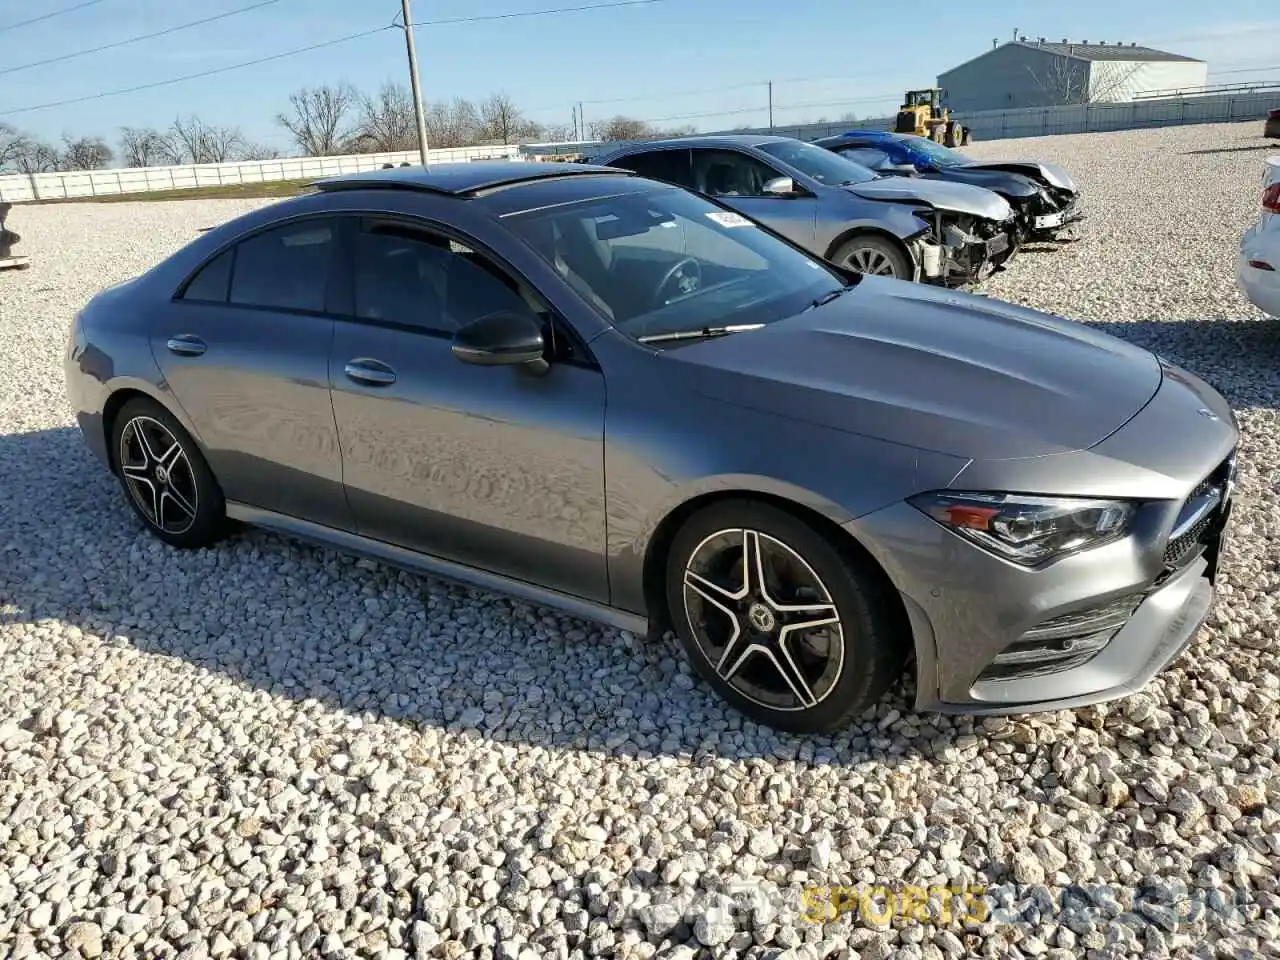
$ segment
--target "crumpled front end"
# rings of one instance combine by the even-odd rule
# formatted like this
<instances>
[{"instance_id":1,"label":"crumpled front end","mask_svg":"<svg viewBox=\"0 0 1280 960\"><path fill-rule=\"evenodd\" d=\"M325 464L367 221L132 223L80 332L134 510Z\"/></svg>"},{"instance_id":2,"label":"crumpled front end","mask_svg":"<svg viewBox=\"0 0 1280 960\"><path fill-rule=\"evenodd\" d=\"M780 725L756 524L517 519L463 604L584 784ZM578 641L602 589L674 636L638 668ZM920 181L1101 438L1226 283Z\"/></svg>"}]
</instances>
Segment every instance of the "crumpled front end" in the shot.
<instances>
[{"instance_id":1,"label":"crumpled front end","mask_svg":"<svg viewBox=\"0 0 1280 960\"><path fill-rule=\"evenodd\" d=\"M1020 242L1016 213L1002 220L995 220L971 215L940 210L934 212L931 218L932 229L914 240L916 247L913 253L921 267L920 281L940 285L953 286L979 282L1005 266L1016 253Z\"/></svg>"},{"instance_id":2,"label":"crumpled front end","mask_svg":"<svg viewBox=\"0 0 1280 960\"><path fill-rule=\"evenodd\" d=\"M1021 226L1026 240L1037 241L1074 239L1078 236L1082 222L1086 217L1080 192L1049 185L1040 185L1038 192L1024 208L1024 218Z\"/></svg>"}]
</instances>

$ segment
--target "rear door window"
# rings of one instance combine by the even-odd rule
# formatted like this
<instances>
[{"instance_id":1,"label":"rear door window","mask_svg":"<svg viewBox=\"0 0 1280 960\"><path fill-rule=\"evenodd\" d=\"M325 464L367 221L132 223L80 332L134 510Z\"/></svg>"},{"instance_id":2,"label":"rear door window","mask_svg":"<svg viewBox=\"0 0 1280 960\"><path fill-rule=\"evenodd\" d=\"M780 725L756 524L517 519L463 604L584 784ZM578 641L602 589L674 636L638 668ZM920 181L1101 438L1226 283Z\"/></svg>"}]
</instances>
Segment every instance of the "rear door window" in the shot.
<instances>
[{"instance_id":1,"label":"rear door window","mask_svg":"<svg viewBox=\"0 0 1280 960\"><path fill-rule=\"evenodd\" d=\"M644 177L669 183L688 188L693 186L689 149L667 149L631 154L611 162L610 166L630 170Z\"/></svg>"},{"instance_id":2,"label":"rear door window","mask_svg":"<svg viewBox=\"0 0 1280 960\"><path fill-rule=\"evenodd\" d=\"M237 248L230 289L230 302L237 305L305 312L324 312L328 276L338 237L338 223L330 217L287 224L264 231L240 243Z\"/></svg>"}]
</instances>

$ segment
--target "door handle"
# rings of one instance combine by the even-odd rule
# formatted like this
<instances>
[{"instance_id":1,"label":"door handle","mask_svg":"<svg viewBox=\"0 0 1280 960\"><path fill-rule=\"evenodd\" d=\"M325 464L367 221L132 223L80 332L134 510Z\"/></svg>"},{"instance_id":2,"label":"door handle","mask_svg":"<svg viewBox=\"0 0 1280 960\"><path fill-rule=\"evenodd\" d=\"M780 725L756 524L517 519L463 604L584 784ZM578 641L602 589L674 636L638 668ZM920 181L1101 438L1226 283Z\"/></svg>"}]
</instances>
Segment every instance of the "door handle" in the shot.
<instances>
[{"instance_id":1,"label":"door handle","mask_svg":"<svg viewBox=\"0 0 1280 960\"><path fill-rule=\"evenodd\" d=\"M345 374L349 379L364 384L374 386L385 386L395 383L396 379L394 371L387 365L377 360L364 358L350 360L345 367Z\"/></svg>"},{"instance_id":2,"label":"door handle","mask_svg":"<svg viewBox=\"0 0 1280 960\"><path fill-rule=\"evenodd\" d=\"M195 336L186 334L169 338L166 345L169 351L175 354L183 356L198 356L203 354L207 348L206 342Z\"/></svg>"}]
</instances>

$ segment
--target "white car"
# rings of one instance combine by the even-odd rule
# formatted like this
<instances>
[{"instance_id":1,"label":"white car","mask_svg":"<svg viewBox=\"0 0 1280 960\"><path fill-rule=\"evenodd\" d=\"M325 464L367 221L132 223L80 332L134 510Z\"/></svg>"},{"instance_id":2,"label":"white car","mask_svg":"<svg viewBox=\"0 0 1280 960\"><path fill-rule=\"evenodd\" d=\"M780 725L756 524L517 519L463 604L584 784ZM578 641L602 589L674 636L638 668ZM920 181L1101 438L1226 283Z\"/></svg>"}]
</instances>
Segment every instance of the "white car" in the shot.
<instances>
[{"instance_id":1,"label":"white car","mask_svg":"<svg viewBox=\"0 0 1280 960\"><path fill-rule=\"evenodd\" d=\"M1280 318L1280 155L1268 159L1263 179L1262 213L1258 222L1244 234L1241 243L1237 267L1238 282L1243 293L1253 304L1270 316Z\"/></svg>"}]
</instances>

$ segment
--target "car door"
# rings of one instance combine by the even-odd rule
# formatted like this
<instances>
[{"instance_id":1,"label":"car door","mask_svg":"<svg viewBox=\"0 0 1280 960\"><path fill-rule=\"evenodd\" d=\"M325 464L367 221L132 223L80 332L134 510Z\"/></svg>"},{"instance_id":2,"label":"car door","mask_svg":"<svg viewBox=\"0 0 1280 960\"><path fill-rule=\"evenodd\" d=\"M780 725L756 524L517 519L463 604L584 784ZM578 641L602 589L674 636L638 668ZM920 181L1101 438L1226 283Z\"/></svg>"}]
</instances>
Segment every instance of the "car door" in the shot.
<instances>
[{"instance_id":1,"label":"car door","mask_svg":"<svg viewBox=\"0 0 1280 960\"><path fill-rule=\"evenodd\" d=\"M152 351L168 386L196 429L210 465L228 500L348 530L352 520L341 484L341 453L329 392L328 357L335 321L327 314L332 264L338 251L338 218L320 216L294 219L255 232L215 256L190 278L153 328Z\"/></svg>"},{"instance_id":2,"label":"car door","mask_svg":"<svg viewBox=\"0 0 1280 960\"><path fill-rule=\"evenodd\" d=\"M816 226L819 200L813 195L785 196L766 194L763 188L770 180L791 175L745 151L719 148L696 148L691 151L693 184L695 189L762 223L806 249L813 250L816 242Z\"/></svg>"},{"instance_id":3,"label":"car door","mask_svg":"<svg viewBox=\"0 0 1280 960\"><path fill-rule=\"evenodd\" d=\"M594 601L607 602L603 452L605 384L582 344L568 344L568 329L557 325L534 295L471 240L437 230L420 221L366 217L348 236L350 317L337 324L330 357L330 383L344 460L344 484L359 532L368 537ZM551 329L556 359L542 376L526 368L474 366L460 361L452 354L452 335L461 324L498 311L537 312Z\"/></svg>"}]
</instances>

